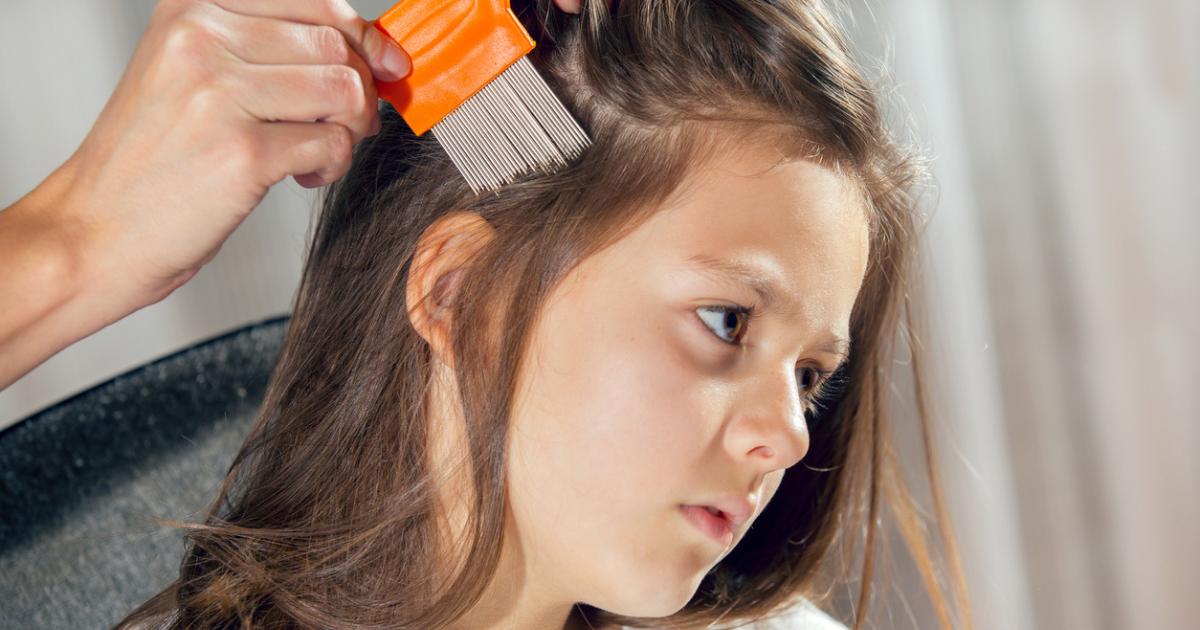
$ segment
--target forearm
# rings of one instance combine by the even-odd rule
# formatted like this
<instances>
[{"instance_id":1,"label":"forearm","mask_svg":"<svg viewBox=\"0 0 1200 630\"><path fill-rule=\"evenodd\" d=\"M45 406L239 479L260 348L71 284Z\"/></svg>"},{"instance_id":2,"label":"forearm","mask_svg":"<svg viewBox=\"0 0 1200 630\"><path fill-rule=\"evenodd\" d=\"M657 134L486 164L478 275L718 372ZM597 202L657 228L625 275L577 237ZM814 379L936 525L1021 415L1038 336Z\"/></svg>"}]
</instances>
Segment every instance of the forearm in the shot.
<instances>
[{"instance_id":1,"label":"forearm","mask_svg":"<svg viewBox=\"0 0 1200 630\"><path fill-rule=\"evenodd\" d=\"M70 203L71 166L62 167L32 192L0 213L0 389L4 388L62 349L125 315L133 307L128 300L115 299L105 303L98 299L103 292L115 293L114 287L102 286L89 279L89 268L100 264L89 251L86 227L72 225L64 205Z\"/></svg>"}]
</instances>

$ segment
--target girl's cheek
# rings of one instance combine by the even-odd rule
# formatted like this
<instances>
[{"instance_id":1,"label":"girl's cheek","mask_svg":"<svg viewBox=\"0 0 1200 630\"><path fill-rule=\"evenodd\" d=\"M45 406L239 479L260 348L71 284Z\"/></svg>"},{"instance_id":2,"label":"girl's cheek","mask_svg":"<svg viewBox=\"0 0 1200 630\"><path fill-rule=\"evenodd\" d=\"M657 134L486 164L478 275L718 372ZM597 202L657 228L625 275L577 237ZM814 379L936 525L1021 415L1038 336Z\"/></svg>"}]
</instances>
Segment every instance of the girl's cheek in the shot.
<instances>
[{"instance_id":1,"label":"girl's cheek","mask_svg":"<svg viewBox=\"0 0 1200 630\"><path fill-rule=\"evenodd\" d=\"M662 418L667 420L672 437L682 445L688 442L704 442L710 426L719 422L728 406L733 390L727 377L736 361L736 356L716 340L703 338L704 331L689 330L684 327L675 327L671 334L663 335L664 343L659 354L661 363L645 374L651 381L644 394L656 398Z\"/></svg>"}]
</instances>

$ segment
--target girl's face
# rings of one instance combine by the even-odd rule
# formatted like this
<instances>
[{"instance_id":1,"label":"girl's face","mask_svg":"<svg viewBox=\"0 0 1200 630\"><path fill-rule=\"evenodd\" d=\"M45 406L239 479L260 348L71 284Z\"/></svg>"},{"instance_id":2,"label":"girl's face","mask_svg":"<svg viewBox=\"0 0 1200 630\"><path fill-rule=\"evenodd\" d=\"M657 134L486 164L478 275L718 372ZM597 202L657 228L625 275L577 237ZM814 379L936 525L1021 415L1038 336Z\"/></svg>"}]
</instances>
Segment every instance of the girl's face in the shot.
<instances>
[{"instance_id":1,"label":"girl's face","mask_svg":"<svg viewBox=\"0 0 1200 630\"><path fill-rule=\"evenodd\" d=\"M756 145L731 151L696 171L672 202L618 242L583 261L564 278L542 309L523 368L510 438L511 535L505 558L522 566L524 586L553 601L584 603L621 614L649 617L673 613L689 601L704 575L736 544L776 491L785 469L800 461L809 446L804 411L822 382L846 358L850 318L868 258L868 228L861 201L846 178L812 161L783 161L777 149Z\"/></svg>"}]
</instances>

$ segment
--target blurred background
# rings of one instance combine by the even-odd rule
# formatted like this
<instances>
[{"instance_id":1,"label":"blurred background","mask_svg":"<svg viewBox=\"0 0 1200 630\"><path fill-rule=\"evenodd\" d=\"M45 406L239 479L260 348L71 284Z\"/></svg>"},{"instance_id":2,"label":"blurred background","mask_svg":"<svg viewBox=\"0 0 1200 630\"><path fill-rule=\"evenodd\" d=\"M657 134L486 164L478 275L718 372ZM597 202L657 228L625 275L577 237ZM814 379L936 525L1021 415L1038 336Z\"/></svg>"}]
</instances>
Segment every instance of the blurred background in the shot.
<instances>
[{"instance_id":1,"label":"blurred background","mask_svg":"<svg viewBox=\"0 0 1200 630\"><path fill-rule=\"evenodd\" d=\"M932 316L930 347L941 435L942 463L979 629L1193 630L1200 621L1200 247L1200 5L1195 0L873 0L847 4L848 28L896 103L894 118L931 159L939 187L929 196L928 267ZM0 427L133 367L241 325L287 311L299 277L314 196L288 181L278 186L195 279L162 302L81 341L0 393ZM114 87L153 9L152 0L3 0L0 4L0 208L24 195L74 151ZM886 627L933 627L927 611L917 604L888 613ZM392 2L350 0L363 16L373 19ZM912 591L900 571L896 592ZM21 296L0 296L3 307Z\"/></svg>"}]
</instances>

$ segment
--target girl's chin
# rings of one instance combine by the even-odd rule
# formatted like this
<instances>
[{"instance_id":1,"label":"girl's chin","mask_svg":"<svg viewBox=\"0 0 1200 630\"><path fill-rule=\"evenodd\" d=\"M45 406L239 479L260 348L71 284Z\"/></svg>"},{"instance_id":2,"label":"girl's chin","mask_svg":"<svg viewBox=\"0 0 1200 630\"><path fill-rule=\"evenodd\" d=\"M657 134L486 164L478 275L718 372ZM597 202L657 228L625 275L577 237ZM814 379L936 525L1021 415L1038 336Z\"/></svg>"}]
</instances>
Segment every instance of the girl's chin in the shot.
<instances>
[{"instance_id":1,"label":"girl's chin","mask_svg":"<svg viewBox=\"0 0 1200 630\"><path fill-rule=\"evenodd\" d=\"M656 582L655 586L650 586L644 583L637 585L633 579L621 585L624 590L623 594L617 593L602 604L588 604L611 613L628 617L641 618L660 618L672 615L681 610L691 600L698 588L706 572L690 578L673 581L665 580ZM679 585L677 589L662 588L667 583Z\"/></svg>"}]
</instances>

